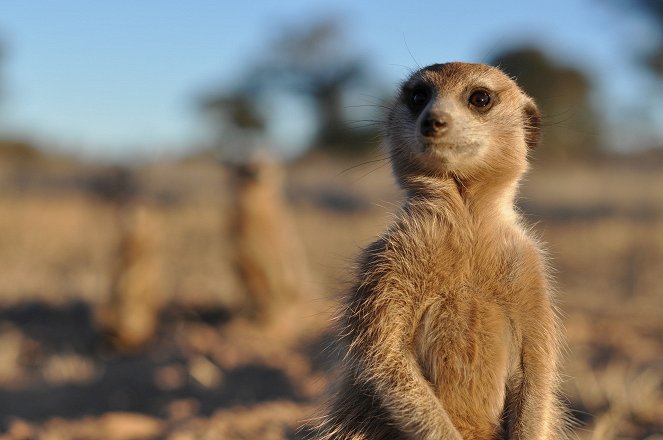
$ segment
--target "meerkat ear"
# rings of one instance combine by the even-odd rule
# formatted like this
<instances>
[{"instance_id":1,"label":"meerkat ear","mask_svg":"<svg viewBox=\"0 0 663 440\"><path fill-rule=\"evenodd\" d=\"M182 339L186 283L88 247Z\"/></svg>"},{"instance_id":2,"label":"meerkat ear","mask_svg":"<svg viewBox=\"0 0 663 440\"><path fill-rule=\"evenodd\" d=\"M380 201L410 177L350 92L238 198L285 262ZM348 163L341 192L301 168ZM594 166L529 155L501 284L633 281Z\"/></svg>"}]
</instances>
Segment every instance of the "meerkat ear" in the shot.
<instances>
[{"instance_id":1,"label":"meerkat ear","mask_svg":"<svg viewBox=\"0 0 663 440\"><path fill-rule=\"evenodd\" d=\"M529 99L524 108L525 136L526 145L530 148L538 146L541 140L541 115L534 101Z\"/></svg>"}]
</instances>

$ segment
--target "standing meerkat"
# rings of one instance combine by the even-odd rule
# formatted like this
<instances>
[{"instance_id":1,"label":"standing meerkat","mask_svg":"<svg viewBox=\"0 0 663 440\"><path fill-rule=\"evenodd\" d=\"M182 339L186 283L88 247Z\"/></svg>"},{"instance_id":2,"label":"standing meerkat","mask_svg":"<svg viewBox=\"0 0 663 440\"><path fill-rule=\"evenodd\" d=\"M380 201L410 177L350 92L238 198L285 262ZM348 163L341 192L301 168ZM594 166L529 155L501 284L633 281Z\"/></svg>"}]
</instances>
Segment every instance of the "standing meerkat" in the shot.
<instances>
[{"instance_id":1,"label":"standing meerkat","mask_svg":"<svg viewBox=\"0 0 663 440\"><path fill-rule=\"evenodd\" d=\"M557 367L561 339L543 254L513 208L518 182L527 169L528 150L540 141L540 115L533 101L500 69L480 64L449 63L432 65L417 71L404 83L386 121L385 134L394 174L407 196L394 224L360 256L357 282L345 301L342 342L348 348L337 393L313 434L316 439L386 440L409 439L435 440L556 439L564 437L563 411L557 395L558 382Z\"/></svg>"},{"instance_id":2,"label":"standing meerkat","mask_svg":"<svg viewBox=\"0 0 663 440\"><path fill-rule=\"evenodd\" d=\"M284 308L306 292L315 288L303 245L284 196L285 168L275 160L269 157L265 151L254 153L246 162L227 166L231 172L234 203L231 231L235 254L234 261L247 295L247 303L244 312L257 321L267 322L280 315Z\"/></svg>"}]
</instances>

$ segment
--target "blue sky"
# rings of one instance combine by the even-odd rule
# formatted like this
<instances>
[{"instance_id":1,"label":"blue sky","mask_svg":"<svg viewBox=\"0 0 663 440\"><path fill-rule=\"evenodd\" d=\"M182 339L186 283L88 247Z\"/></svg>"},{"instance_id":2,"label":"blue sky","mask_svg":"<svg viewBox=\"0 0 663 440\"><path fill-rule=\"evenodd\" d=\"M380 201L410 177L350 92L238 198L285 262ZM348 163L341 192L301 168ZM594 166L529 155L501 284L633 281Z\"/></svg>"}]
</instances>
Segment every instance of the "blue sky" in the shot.
<instances>
[{"instance_id":1,"label":"blue sky","mask_svg":"<svg viewBox=\"0 0 663 440\"><path fill-rule=\"evenodd\" d=\"M339 0L333 2L292 0L270 1L167 1L1 0L0 5L0 38L7 53L0 67L3 97L0 109L0 131L25 136L43 144L71 150L93 157L121 157L134 153L158 155L206 141L205 123L196 108L196 98L207 89L232 85L267 44L269 38L289 23L302 23L325 14L334 14L347 21L348 41L354 51L363 54L388 88L398 83L416 63L421 65L450 60L485 61L504 47L534 43L547 49L560 60L576 63L597 80L597 104L609 103L609 116L617 119L634 104L636 92L648 79L632 67L631 47L645 44L653 38L642 22L605 6L601 0L559 0L552 2L475 0L471 1L402 2ZM289 120L293 133L299 128Z\"/></svg>"}]
</instances>

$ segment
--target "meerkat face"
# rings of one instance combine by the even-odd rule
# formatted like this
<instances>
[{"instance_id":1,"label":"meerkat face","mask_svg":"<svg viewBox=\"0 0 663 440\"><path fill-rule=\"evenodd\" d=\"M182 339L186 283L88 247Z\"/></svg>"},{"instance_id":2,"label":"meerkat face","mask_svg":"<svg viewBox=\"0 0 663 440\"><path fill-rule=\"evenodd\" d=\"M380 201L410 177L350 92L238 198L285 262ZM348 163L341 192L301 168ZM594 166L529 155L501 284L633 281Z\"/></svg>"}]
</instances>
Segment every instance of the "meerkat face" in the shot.
<instances>
[{"instance_id":1,"label":"meerkat face","mask_svg":"<svg viewBox=\"0 0 663 440\"><path fill-rule=\"evenodd\" d=\"M457 176L473 176L503 168L518 168L522 174L526 166L527 149L538 143L539 123L539 114L532 100L507 76L497 68L480 64L448 63L429 66L414 73L401 87L400 94L389 115L387 126L387 144L391 151L396 173L437 175L452 173Z\"/></svg>"}]
</instances>

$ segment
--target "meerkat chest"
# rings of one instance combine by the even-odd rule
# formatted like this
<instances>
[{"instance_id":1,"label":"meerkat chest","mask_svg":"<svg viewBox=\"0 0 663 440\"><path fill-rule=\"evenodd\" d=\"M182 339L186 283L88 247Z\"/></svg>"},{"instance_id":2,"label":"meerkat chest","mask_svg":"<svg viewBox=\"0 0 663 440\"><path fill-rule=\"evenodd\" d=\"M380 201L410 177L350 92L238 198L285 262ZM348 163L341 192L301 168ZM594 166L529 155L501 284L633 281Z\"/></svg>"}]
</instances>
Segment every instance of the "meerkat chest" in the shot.
<instances>
[{"instance_id":1,"label":"meerkat chest","mask_svg":"<svg viewBox=\"0 0 663 440\"><path fill-rule=\"evenodd\" d=\"M505 300L512 289L512 268L514 264L508 251L494 247L489 256L485 250L476 250L468 247L468 252L456 259L463 263L456 266L454 276L441 277L438 285L431 289L430 295L422 306L415 333L415 352L422 370L448 408L453 418L464 418L469 413L491 427L498 421L503 408L505 385L511 369L517 342L512 338L510 309Z\"/></svg>"},{"instance_id":2,"label":"meerkat chest","mask_svg":"<svg viewBox=\"0 0 663 440\"><path fill-rule=\"evenodd\" d=\"M514 314L513 301L522 282L519 272L519 253L512 241L505 237L498 238L492 237L490 242L475 241L466 247L466 253L456 255L456 266L452 267L453 272L439 277L439 285L430 285L431 291L425 296L428 300L422 308L418 333L430 342L432 334L438 334L438 346L430 348L445 357L452 353L459 356L454 363L474 368L483 368L488 366L485 362L502 362L502 357L495 352L506 353L511 349L510 331L509 326ZM444 251L440 260L452 258L453 252Z\"/></svg>"},{"instance_id":3,"label":"meerkat chest","mask_svg":"<svg viewBox=\"0 0 663 440\"><path fill-rule=\"evenodd\" d=\"M470 292L459 292L459 295L432 302L424 310L415 334L415 353L422 372L447 410L456 426L462 426L464 421L473 420L467 425L474 427L482 426L489 431L497 429L504 404L506 385L514 344L511 338L509 319L502 307L493 302L487 302L471 296Z\"/></svg>"}]
</instances>

